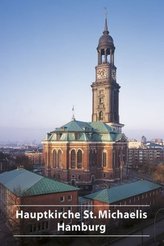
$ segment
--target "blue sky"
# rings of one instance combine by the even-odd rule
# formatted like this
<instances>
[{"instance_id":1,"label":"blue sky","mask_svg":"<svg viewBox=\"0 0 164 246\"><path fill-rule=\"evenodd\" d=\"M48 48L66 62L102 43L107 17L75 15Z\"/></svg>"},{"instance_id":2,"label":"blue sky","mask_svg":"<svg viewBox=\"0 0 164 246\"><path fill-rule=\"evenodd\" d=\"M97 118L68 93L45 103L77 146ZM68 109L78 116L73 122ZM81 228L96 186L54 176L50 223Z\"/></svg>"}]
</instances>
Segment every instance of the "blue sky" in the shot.
<instances>
[{"instance_id":1,"label":"blue sky","mask_svg":"<svg viewBox=\"0 0 164 246\"><path fill-rule=\"evenodd\" d=\"M0 86L1 90L0 109L0 141L22 141L41 140L47 132L70 121L72 117L72 108L74 104L76 120L91 121L91 84L95 79L95 67L97 63L97 57L96 48L104 26L104 7L108 8L108 23L110 34L113 38L116 47L115 56L115 64L117 68L117 81L120 85L120 121L125 124L124 131L129 138L140 138L143 134L149 138L159 137L164 138L164 83L163 79L164 39L164 33L163 29L164 23L164 0L158 0L34 0L0 0Z\"/></svg>"}]
</instances>

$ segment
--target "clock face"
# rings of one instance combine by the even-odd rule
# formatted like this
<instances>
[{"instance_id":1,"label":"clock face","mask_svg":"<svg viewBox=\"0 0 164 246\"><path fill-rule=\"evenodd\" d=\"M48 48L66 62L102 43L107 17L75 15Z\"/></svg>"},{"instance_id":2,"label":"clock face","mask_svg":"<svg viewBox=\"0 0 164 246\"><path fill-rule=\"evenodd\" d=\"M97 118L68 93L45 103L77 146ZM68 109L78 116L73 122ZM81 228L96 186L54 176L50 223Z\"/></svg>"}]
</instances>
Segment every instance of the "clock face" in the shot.
<instances>
[{"instance_id":1,"label":"clock face","mask_svg":"<svg viewBox=\"0 0 164 246\"><path fill-rule=\"evenodd\" d=\"M99 69L97 71L97 79L100 79L107 78L108 74L107 69L103 68Z\"/></svg>"},{"instance_id":2,"label":"clock face","mask_svg":"<svg viewBox=\"0 0 164 246\"><path fill-rule=\"evenodd\" d=\"M116 71L114 70L112 70L112 77L115 81L116 79Z\"/></svg>"}]
</instances>

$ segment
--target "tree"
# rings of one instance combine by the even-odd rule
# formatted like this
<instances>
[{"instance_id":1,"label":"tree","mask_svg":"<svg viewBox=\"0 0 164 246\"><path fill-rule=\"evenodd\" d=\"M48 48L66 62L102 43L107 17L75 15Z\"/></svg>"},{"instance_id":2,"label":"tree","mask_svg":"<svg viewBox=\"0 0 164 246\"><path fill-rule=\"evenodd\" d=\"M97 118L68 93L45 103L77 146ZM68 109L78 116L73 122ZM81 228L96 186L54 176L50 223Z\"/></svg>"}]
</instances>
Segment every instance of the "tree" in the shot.
<instances>
[{"instance_id":1,"label":"tree","mask_svg":"<svg viewBox=\"0 0 164 246\"><path fill-rule=\"evenodd\" d=\"M18 157L17 155L15 162L17 166L18 167L22 167L28 170L32 170L33 168L32 162L30 160L27 156L23 155L19 155Z\"/></svg>"},{"instance_id":2,"label":"tree","mask_svg":"<svg viewBox=\"0 0 164 246\"><path fill-rule=\"evenodd\" d=\"M158 182L160 183L164 183L164 163L160 163L162 164L157 165L156 169L153 175L153 179Z\"/></svg>"}]
</instances>

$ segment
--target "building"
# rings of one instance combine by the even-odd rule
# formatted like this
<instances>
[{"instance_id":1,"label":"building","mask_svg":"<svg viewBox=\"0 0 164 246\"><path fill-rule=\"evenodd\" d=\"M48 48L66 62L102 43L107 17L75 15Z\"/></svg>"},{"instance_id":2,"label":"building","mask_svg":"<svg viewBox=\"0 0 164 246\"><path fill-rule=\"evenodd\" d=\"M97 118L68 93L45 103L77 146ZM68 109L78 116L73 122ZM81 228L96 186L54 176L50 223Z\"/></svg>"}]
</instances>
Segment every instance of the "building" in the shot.
<instances>
[{"instance_id":1,"label":"building","mask_svg":"<svg viewBox=\"0 0 164 246\"><path fill-rule=\"evenodd\" d=\"M22 212L43 212L51 208L56 209L61 212L69 210L76 212L77 208L78 207L72 206L78 204L78 188L50 179L26 170L22 168L20 168L0 174L0 214L6 221L8 225L15 234L25 233L26 234L31 234L56 233L56 228L57 222L62 223L61 219L58 218L54 220L44 219L39 220L33 219L34 220L28 219L20 219L16 218L16 211L24 210ZM68 223L75 223L75 221L65 220L67 224ZM47 207L52 206L54 207Z\"/></svg>"},{"instance_id":2,"label":"building","mask_svg":"<svg viewBox=\"0 0 164 246\"><path fill-rule=\"evenodd\" d=\"M31 163L29 164L32 164L33 170L33 172L37 173L42 175L44 172L44 167L43 154L42 149L36 149L38 150L25 151L25 156L27 156Z\"/></svg>"},{"instance_id":3,"label":"building","mask_svg":"<svg viewBox=\"0 0 164 246\"><path fill-rule=\"evenodd\" d=\"M37 150L25 151L25 156L26 156L30 159L32 164L34 165L32 166L42 166L43 164L43 157L42 150L41 149Z\"/></svg>"},{"instance_id":4,"label":"building","mask_svg":"<svg viewBox=\"0 0 164 246\"><path fill-rule=\"evenodd\" d=\"M135 182L131 183L122 184L117 186L95 192L85 196L83 200L80 202L85 205L86 207L89 203L90 205L95 215L96 215L100 212L98 211L109 210L109 209L113 212L119 213L119 211L131 213L129 212L135 212L136 210L140 210L145 211L152 210L153 207L159 205L160 207L160 200L162 204L162 186L158 184L145 180L140 180ZM104 222L109 223L109 219L105 219ZM118 220L116 220L116 223L118 223Z\"/></svg>"},{"instance_id":5,"label":"building","mask_svg":"<svg viewBox=\"0 0 164 246\"><path fill-rule=\"evenodd\" d=\"M148 143L140 145L134 147L134 145L130 147L130 145L129 144L128 153L128 161L127 161L129 169L130 168L137 168L137 169L144 164L158 164L164 161L164 150L163 146L152 143Z\"/></svg>"},{"instance_id":6,"label":"building","mask_svg":"<svg viewBox=\"0 0 164 246\"><path fill-rule=\"evenodd\" d=\"M85 196L85 198L92 200L92 204L94 205L98 203L98 202L103 203L107 203L111 205L132 205L130 204L137 205L141 204L143 205L147 205L145 204L151 205L155 205L158 199L158 198L161 194L162 190L162 186L153 182L152 182L145 180L141 180L130 183L123 184L106 189L101 190L90 194Z\"/></svg>"},{"instance_id":7,"label":"building","mask_svg":"<svg viewBox=\"0 0 164 246\"><path fill-rule=\"evenodd\" d=\"M132 139L134 140L129 140L128 143L128 149L135 148L142 148L143 147L143 143L140 141L135 140L137 139Z\"/></svg>"},{"instance_id":8,"label":"building","mask_svg":"<svg viewBox=\"0 0 164 246\"><path fill-rule=\"evenodd\" d=\"M85 122L76 120L74 116L72 121L62 126L47 134L47 138L43 142L43 150L45 166L45 173L46 175L68 183L75 184L86 189L96 182L101 183L109 183L123 178L124 170L123 170L126 164L127 152L127 141L125 136L122 132L123 124L120 123L119 118L119 91L120 87L116 79L116 67L114 63L114 54L115 48L113 40L108 31L107 19L105 19L105 25L103 33L99 40L97 49L98 63L95 69L96 71L95 82L93 82L91 86L92 90L92 122Z\"/></svg>"}]
</instances>

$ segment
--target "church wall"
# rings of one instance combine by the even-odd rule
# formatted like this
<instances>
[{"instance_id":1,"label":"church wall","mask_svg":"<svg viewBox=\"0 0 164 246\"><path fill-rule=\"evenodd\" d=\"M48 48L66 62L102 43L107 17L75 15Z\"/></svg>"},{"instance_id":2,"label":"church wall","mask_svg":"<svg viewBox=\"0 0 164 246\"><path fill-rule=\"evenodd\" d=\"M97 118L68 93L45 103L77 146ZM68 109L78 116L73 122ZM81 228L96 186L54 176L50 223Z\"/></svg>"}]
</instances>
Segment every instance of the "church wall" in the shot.
<instances>
[{"instance_id":1,"label":"church wall","mask_svg":"<svg viewBox=\"0 0 164 246\"><path fill-rule=\"evenodd\" d=\"M75 184L90 184L97 180L107 182L122 178L122 174L121 165L124 165L123 160L125 157L126 147L125 143L111 143L79 142L72 142L68 143L64 142L48 142L49 147L46 145L44 145L45 169L45 174L60 181ZM61 151L61 161L59 165L54 166L53 159L53 154L55 150L56 152ZM77 153L79 149L82 153L82 159L81 168L77 168ZM74 150L76 154L75 168L71 168L71 151ZM103 165L103 153L104 153L106 161ZM121 159L120 158L120 153L123 153ZM90 157L91 153L93 155Z\"/></svg>"}]
</instances>

